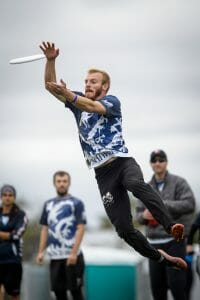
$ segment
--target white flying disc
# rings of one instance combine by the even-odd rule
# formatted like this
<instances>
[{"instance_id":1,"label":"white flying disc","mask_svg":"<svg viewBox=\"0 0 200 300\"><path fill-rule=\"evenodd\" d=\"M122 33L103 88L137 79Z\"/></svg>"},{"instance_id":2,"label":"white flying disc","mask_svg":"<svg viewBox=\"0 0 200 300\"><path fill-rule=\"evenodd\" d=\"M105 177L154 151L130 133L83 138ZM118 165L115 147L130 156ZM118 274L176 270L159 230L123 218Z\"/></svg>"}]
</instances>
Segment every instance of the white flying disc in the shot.
<instances>
[{"instance_id":1,"label":"white flying disc","mask_svg":"<svg viewBox=\"0 0 200 300\"><path fill-rule=\"evenodd\" d=\"M13 64L18 64L30 62L38 60L45 58L45 55L43 54L35 54L37 55L33 55L24 57L17 58L10 60L10 62L8 63Z\"/></svg>"}]
</instances>

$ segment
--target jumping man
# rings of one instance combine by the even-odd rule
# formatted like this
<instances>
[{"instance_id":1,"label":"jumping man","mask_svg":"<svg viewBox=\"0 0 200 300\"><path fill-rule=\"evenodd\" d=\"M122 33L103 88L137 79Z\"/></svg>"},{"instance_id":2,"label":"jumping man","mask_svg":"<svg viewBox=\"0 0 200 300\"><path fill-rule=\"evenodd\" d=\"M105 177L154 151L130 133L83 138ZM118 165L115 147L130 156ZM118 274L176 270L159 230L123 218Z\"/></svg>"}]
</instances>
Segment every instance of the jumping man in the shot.
<instances>
[{"instance_id":1,"label":"jumping man","mask_svg":"<svg viewBox=\"0 0 200 300\"><path fill-rule=\"evenodd\" d=\"M181 224L175 224L171 219L159 195L154 191L150 185L144 182L143 175L139 165L129 154L122 135L122 119L120 103L119 99L112 95L107 95L110 85L110 77L106 72L96 69L89 70L85 80L85 93L74 92L67 88L65 83L62 79L58 84L56 78L55 61L59 53L59 49L56 49L54 43L44 42L39 46L46 56L45 79L45 88L58 99L65 104L65 107L71 110L75 117L79 131L79 136L81 145L87 164L89 168L94 168L96 178L106 212L120 237L124 239L128 244L142 255L160 263L164 263L171 264L179 268L186 268L187 264L181 258L169 256L164 250L156 249L148 243L147 239L133 225L129 199L127 191L133 192L134 196L141 200L157 221L164 227L166 231L174 236L177 241L183 237L183 232L184 226Z\"/></svg>"}]
</instances>

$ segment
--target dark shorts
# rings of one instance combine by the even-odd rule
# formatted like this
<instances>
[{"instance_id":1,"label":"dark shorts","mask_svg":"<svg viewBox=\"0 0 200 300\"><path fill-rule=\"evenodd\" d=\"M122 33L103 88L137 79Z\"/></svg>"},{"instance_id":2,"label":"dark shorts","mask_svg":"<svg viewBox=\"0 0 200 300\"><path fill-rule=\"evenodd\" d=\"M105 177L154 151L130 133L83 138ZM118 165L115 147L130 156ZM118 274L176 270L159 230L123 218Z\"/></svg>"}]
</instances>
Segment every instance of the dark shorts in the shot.
<instances>
[{"instance_id":1,"label":"dark shorts","mask_svg":"<svg viewBox=\"0 0 200 300\"><path fill-rule=\"evenodd\" d=\"M66 259L55 260L51 260L50 265L50 269L51 289L53 292L58 291L75 290L79 288L83 285L83 281L84 265L85 267L83 254L79 254L76 265L72 265L68 266L66 263Z\"/></svg>"},{"instance_id":2,"label":"dark shorts","mask_svg":"<svg viewBox=\"0 0 200 300\"><path fill-rule=\"evenodd\" d=\"M22 265L20 264L0 264L0 286L3 285L8 295L15 296L16 296L20 294L20 288L22 276Z\"/></svg>"}]
</instances>

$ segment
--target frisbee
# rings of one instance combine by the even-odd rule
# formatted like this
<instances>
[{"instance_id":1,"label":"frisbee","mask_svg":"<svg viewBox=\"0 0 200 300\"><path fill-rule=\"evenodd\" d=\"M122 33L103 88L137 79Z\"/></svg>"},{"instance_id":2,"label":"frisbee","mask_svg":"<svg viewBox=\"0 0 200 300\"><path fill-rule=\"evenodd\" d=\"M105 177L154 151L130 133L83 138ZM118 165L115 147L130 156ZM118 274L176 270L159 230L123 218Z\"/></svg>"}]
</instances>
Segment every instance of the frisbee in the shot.
<instances>
[{"instance_id":1,"label":"frisbee","mask_svg":"<svg viewBox=\"0 0 200 300\"><path fill-rule=\"evenodd\" d=\"M17 64L26 63L39 60L42 59L46 58L45 57L45 55L43 54L35 54L37 55L33 55L24 57L17 58L10 60L10 62L8 63L13 64Z\"/></svg>"}]
</instances>

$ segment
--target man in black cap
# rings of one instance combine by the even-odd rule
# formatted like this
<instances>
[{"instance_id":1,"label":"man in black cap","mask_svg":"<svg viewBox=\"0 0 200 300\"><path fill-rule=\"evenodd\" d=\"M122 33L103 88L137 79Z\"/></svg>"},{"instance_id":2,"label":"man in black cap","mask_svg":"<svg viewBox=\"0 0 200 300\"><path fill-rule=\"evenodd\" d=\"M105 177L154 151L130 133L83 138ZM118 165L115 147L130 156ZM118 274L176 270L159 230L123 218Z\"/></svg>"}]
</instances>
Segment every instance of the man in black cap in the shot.
<instances>
[{"instance_id":1,"label":"man in black cap","mask_svg":"<svg viewBox=\"0 0 200 300\"><path fill-rule=\"evenodd\" d=\"M191 224L192 217L195 207L195 200L191 189L186 180L176 175L171 174L167 170L168 161L166 153L162 150L154 150L150 156L150 163L154 173L151 179L150 184L162 198L164 203L168 210L170 215L174 222L184 224L185 228L185 235L188 235ZM154 261L149 261L151 286L154 300L163 300L167 299L167 290L170 289L173 295L174 299L179 300L189 299L189 291L186 292L186 277L187 273L183 270L179 271L170 266L162 265ZM154 218L147 208L146 209L142 203L139 203L136 209L137 213L137 218L140 223L146 225L146 234L151 245L158 249L162 249L171 255L185 258L185 240L180 240L178 244L173 237L166 233Z\"/></svg>"},{"instance_id":2,"label":"man in black cap","mask_svg":"<svg viewBox=\"0 0 200 300\"><path fill-rule=\"evenodd\" d=\"M0 209L0 286L4 287L11 300L20 300L20 287L22 275L22 242L21 238L26 229L27 225L27 218L25 212L20 209L15 203L16 191L14 187L10 185L4 185L1 189L1 194L2 206Z\"/></svg>"}]
</instances>

